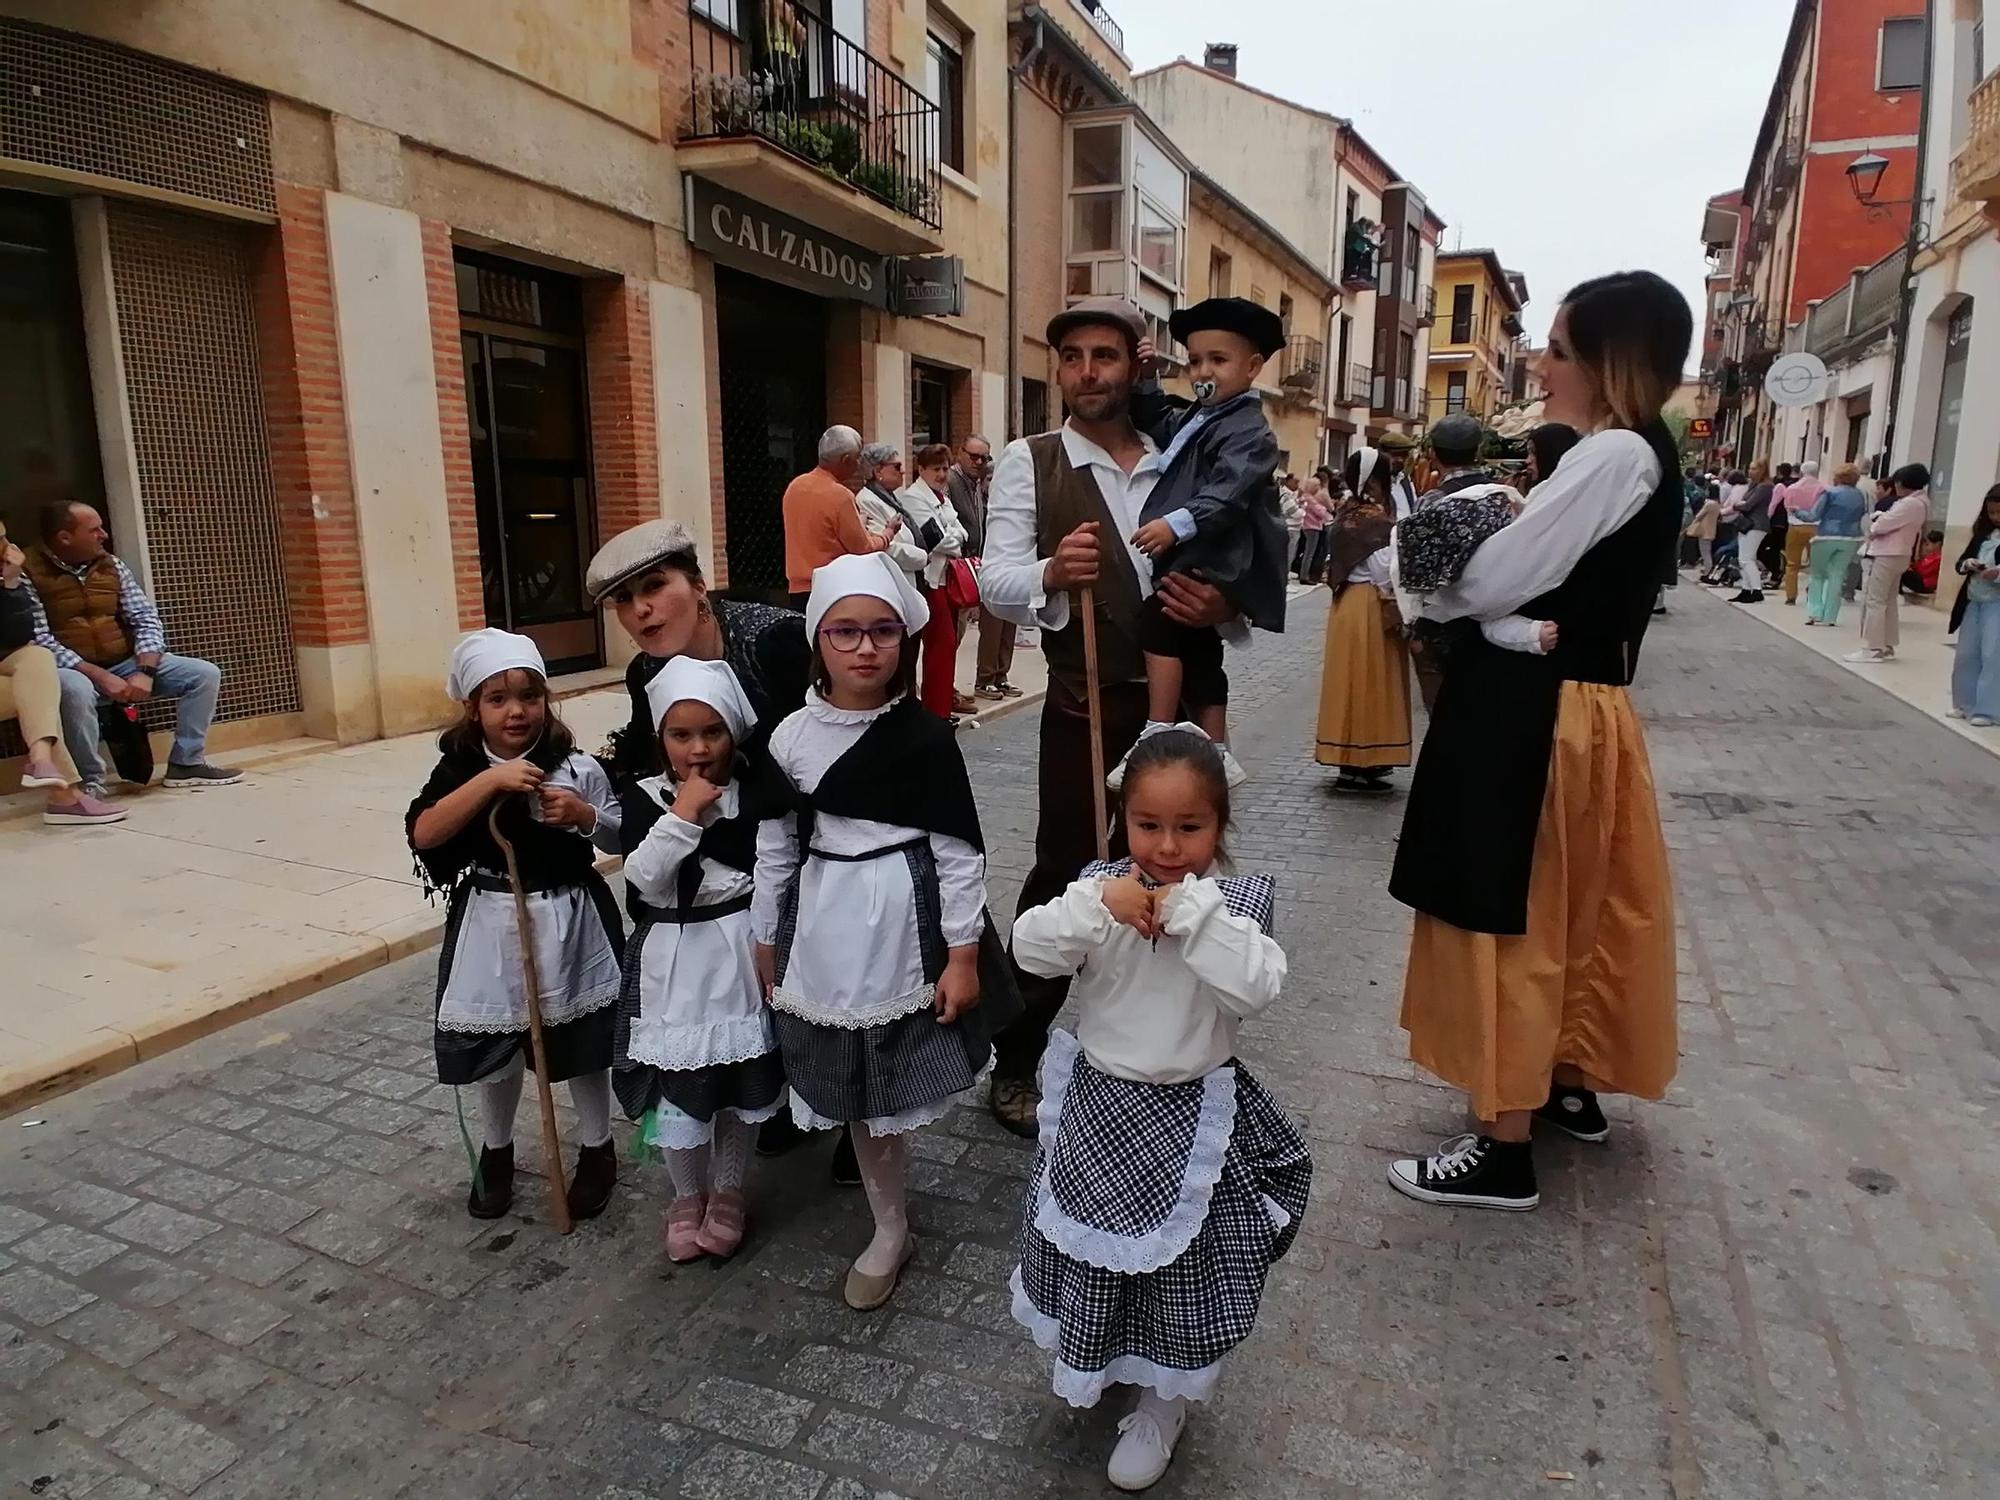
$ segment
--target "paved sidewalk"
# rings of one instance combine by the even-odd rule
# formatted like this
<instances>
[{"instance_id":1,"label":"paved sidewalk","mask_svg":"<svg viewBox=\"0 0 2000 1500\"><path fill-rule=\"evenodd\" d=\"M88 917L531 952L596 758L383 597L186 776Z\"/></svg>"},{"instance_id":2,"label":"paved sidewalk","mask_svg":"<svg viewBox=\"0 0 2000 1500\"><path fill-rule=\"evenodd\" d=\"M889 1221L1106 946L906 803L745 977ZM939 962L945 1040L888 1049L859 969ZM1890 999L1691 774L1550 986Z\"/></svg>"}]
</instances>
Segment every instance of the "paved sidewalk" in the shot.
<instances>
[{"instance_id":1,"label":"paved sidewalk","mask_svg":"<svg viewBox=\"0 0 2000 1500\"><path fill-rule=\"evenodd\" d=\"M1835 627L1806 626L1803 603L1786 606L1781 587L1767 590L1763 604L1733 607L1738 611L1809 647L1825 660L1894 696L1991 754L2000 756L2000 729L1976 729L1961 720L1949 718L1951 673L1955 656L1954 638L1947 633L1951 606L1959 581L1946 573L1939 596L1926 604L1903 598L1899 613L1901 644L1893 661L1870 664L1848 663L1842 657L1862 647L1860 602L1844 603ZM1681 587L1669 594L1670 604L1693 594L1724 602L1732 598L1732 589L1703 589L1684 569Z\"/></svg>"},{"instance_id":2,"label":"paved sidewalk","mask_svg":"<svg viewBox=\"0 0 2000 1500\"><path fill-rule=\"evenodd\" d=\"M132 810L127 822L100 829L62 830L41 825L39 793L5 799L12 816L0 816L0 944L7 978L0 985L0 1116L433 945L442 931L443 906L424 899L402 832L402 813L435 762L434 733L339 748L306 739L223 757L248 772L244 784L200 792L116 789ZM560 708L581 746L595 750L627 713L622 687L565 699ZM1031 643L1018 652L1013 677L1026 696L1004 704L979 703L981 725L1035 701L1046 683L1042 657ZM959 680L971 685L977 631L961 647Z\"/></svg>"},{"instance_id":3,"label":"paved sidewalk","mask_svg":"<svg viewBox=\"0 0 2000 1500\"><path fill-rule=\"evenodd\" d=\"M1680 891L1683 1070L1664 1104L1615 1103L1612 1142L1540 1148L1544 1207L1532 1216L1449 1214L1400 1199L1382 1183L1384 1161L1461 1127L1458 1101L1410 1067L1394 1022L1408 916L1382 892L1402 804L1339 800L1308 760L1324 595L1299 607L1294 632L1234 662L1234 741L1251 772L1231 842L1241 866L1274 870L1292 979L1281 1005L1244 1031L1242 1053L1312 1141L1317 1176L1299 1244L1274 1275L1259 1326L1156 1493L1168 1500L1992 1500L2000 1473L2000 1172L1991 1150L2000 1089L1999 777L1991 760L1902 705L1718 606L1679 608L1649 642L1639 691ZM1045 1362L1012 1328L1004 1288L1028 1154L971 1107L917 1138L913 1209L922 1254L893 1304L865 1317L839 1305L839 1277L868 1234L860 1195L826 1184L824 1149L753 1168L753 1239L728 1267L669 1268L657 1249L665 1189L656 1168L631 1169L608 1214L564 1240L547 1231L541 1178L526 1177L512 1218L483 1226L463 1216L465 1166L451 1094L431 1084L429 961L406 960L0 1124L0 1495L665 1500L1065 1500L1097 1496L1119 1406L1074 1414L1048 1393ZM1023 713L966 742L989 840L995 908L1009 911L1033 825L1034 720ZM531 1106L519 1118L523 1167L541 1172Z\"/></svg>"}]
</instances>

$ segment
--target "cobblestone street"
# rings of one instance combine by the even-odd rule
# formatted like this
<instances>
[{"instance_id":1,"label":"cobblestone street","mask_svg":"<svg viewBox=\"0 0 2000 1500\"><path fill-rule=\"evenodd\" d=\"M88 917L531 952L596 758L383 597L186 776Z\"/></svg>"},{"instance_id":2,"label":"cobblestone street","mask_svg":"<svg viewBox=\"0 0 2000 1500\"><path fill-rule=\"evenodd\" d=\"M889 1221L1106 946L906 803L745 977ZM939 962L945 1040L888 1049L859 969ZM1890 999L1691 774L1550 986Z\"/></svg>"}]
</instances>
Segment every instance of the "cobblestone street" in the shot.
<instances>
[{"instance_id":1,"label":"cobblestone street","mask_svg":"<svg viewBox=\"0 0 2000 1500\"><path fill-rule=\"evenodd\" d=\"M1456 1097L1416 1075L1395 1022L1408 914L1383 893L1402 803L1336 801L1310 755L1325 595L1295 602L1293 633L1235 658L1234 743L1253 775L1231 840L1239 866L1276 872L1290 994L1244 1034L1244 1057L1305 1128L1317 1159L1312 1207L1295 1251L1275 1272L1259 1327L1156 1493L1172 1497L1573 1497L1597 1500L1991 1497L2000 1487L2000 1174L1992 1148L2000 1093L2000 784L1993 758L1813 653L1685 587L1649 642L1639 691L1679 883L1683 1067L1665 1104L1613 1102L1609 1145L1545 1144L1537 1214L1451 1214L1399 1198L1381 1180L1385 1161L1464 1128ZM542 1179L527 1176L510 1220L482 1225L464 1215L465 1161L452 1094L430 1081L432 956L419 956L0 1124L0 1492L48 1497L577 1497L581 1500L988 1500L1096 1496L1123 1399L1077 1414L1048 1393L1046 1362L1009 1319L1005 1282L1029 1152L969 1107L916 1142L917 1265L887 1309L861 1316L839 1302L840 1277L868 1235L861 1193L828 1185L824 1148L752 1169L752 1240L727 1267L669 1268L659 1247L664 1173L632 1164L608 1214L561 1240L546 1226ZM1032 836L1035 713L1020 713L965 740L986 818L994 909L1010 916ZM531 1100L519 1118L523 1169L542 1170Z\"/></svg>"}]
</instances>

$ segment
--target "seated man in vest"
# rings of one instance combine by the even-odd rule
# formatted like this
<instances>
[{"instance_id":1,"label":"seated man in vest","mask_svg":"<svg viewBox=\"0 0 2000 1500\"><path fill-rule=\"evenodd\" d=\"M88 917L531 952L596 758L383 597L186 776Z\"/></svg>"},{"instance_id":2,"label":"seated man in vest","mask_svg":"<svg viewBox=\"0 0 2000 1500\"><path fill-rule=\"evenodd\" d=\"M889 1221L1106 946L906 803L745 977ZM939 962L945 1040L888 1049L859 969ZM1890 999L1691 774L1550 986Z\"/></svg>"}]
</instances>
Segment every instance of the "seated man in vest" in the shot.
<instances>
[{"instance_id":1,"label":"seated man in vest","mask_svg":"<svg viewBox=\"0 0 2000 1500\"><path fill-rule=\"evenodd\" d=\"M242 773L208 765L204 743L217 706L221 670L208 661L168 654L160 614L125 564L106 549L107 533L99 513L89 505L61 500L44 507L41 514L42 544L28 553L27 574L35 596L35 641L56 656L61 686L61 713L65 743L91 797L100 796L107 777L98 743L99 702L141 704L156 696L178 699L175 736L163 785L191 789L240 782Z\"/></svg>"}]
</instances>

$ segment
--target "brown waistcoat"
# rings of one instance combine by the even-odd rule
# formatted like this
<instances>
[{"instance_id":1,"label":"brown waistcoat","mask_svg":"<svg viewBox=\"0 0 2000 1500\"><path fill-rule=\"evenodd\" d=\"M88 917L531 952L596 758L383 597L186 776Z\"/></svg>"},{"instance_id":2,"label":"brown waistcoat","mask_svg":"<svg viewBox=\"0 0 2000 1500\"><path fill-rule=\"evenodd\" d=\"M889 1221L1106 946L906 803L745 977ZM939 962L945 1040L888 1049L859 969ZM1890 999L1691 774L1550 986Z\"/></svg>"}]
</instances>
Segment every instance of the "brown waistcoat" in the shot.
<instances>
[{"instance_id":1,"label":"brown waistcoat","mask_svg":"<svg viewBox=\"0 0 2000 1500\"><path fill-rule=\"evenodd\" d=\"M26 570L42 602L52 635L62 644L93 665L108 668L133 656L134 638L119 616L121 585L116 561L109 552L95 561L81 578L63 568L39 545L26 552Z\"/></svg>"},{"instance_id":2,"label":"brown waistcoat","mask_svg":"<svg viewBox=\"0 0 2000 1500\"><path fill-rule=\"evenodd\" d=\"M1118 522L1112 515L1090 470L1072 467L1059 431L1028 438L1035 473L1038 557L1051 558L1065 535L1090 520L1099 523L1101 565L1095 593L1100 685L1109 686L1145 681L1144 659L1137 640L1138 616L1144 597ZM1070 621L1061 632L1042 632L1042 649L1050 673L1078 699L1086 689L1080 595L1073 597Z\"/></svg>"}]
</instances>

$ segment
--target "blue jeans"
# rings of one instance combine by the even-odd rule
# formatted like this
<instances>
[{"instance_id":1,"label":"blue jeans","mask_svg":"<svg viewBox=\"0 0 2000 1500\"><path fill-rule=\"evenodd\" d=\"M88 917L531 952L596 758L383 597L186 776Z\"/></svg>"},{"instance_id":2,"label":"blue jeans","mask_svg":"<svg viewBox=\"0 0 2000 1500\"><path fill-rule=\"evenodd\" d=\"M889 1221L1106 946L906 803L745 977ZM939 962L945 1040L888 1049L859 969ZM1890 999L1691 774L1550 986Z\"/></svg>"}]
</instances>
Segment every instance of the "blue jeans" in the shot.
<instances>
[{"instance_id":1,"label":"blue jeans","mask_svg":"<svg viewBox=\"0 0 2000 1500\"><path fill-rule=\"evenodd\" d=\"M1953 705L1968 717L1983 716L2000 720L2000 600L1970 601L1958 633L1951 685Z\"/></svg>"},{"instance_id":2,"label":"blue jeans","mask_svg":"<svg viewBox=\"0 0 2000 1500\"><path fill-rule=\"evenodd\" d=\"M192 765L204 762L206 735L215 713L221 680L221 670L209 661L166 654L152 671L154 698L177 698L176 729L169 764ZM61 717L66 745L84 782L103 782L107 777L99 746L98 706L102 700L94 683L80 671L65 668L58 673L61 689ZM108 669L120 678L129 678L143 670L130 658Z\"/></svg>"}]
</instances>

